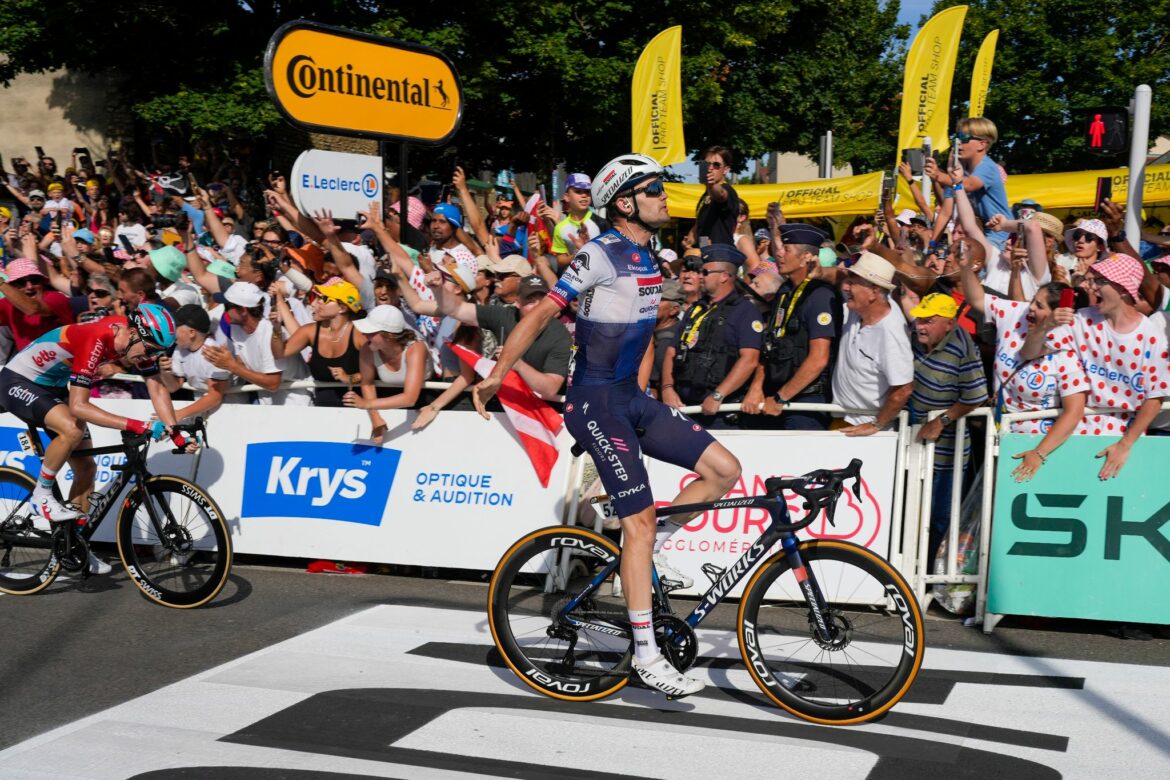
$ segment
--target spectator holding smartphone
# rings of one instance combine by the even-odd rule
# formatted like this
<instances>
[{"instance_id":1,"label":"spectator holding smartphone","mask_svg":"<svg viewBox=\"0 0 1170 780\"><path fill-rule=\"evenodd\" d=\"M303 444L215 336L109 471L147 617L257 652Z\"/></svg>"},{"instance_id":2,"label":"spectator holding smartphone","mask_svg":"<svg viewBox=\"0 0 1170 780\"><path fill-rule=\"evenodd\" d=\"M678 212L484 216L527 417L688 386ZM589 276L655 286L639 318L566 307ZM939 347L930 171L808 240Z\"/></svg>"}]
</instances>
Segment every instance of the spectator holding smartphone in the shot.
<instances>
[{"instance_id":1,"label":"spectator holding smartphone","mask_svg":"<svg viewBox=\"0 0 1170 780\"><path fill-rule=\"evenodd\" d=\"M699 183L706 185L706 189L698 204L696 211L696 220L688 235L687 245L702 248L712 244L718 244L736 246L736 225L739 212L739 197L727 180L733 164L733 155L730 149L720 146L712 146L703 152L703 163L699 170L706 170L706 180Z\"/></svg>"},{"instance_id":2,"label":"spectator holding smartphone","mask_svg":"<svg viewBox=\"0 0 1170 780\"><path fill-rule=\"evenodd\" d=\"M966 173L961 183L971 201L977 216L985 223L998 214L1009 220L1012 216L1004 184L1004 175L999 165L988 156L990 148L998 141L998 132L995 123L984 117L970 117L959 120L955 137L957 159ZM953 195L951 188L957 183L949 173L943 171L932 157L927 157L924 166L925 174L944 188L944 197L948 199ZM993 231L987 235L988 241L1001 251L1006 244L1009 234L1002 231Z\"/></svg>"}]
</instances>

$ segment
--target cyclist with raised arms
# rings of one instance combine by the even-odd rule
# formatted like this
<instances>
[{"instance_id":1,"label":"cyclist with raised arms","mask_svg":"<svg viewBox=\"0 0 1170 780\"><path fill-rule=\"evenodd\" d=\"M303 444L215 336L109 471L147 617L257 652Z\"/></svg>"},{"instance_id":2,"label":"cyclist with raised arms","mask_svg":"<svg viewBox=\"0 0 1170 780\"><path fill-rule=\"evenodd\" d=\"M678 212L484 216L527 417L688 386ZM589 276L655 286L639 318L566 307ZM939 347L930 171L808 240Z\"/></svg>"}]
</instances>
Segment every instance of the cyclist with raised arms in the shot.
<instances>
[{"instance_id":1,"label":"cyclist with raised arms","mask_svg":"<svg viewBox=\"0 0 1170 780\"><path fill-rule=\"evenodd\" d=\"M550 294L511 333L491 374L476 386L473 398L477 410L486 418L485 404L500 388L501 381L549 321L574 299L580 297L576 328L577 361L564 408L566 426L577 442L590 452L625 533L620 571L634 639L634 668L648 685L673 696L691 695L704 687L703 682L678 672L659 651L652 623L652 560L656 539L655 506L641 452L699 474L674 498L673 505L706 502L720 498L736 483L742 470L737 459L707 432L681 413L646 395L637 383L637 371L653 335L663 279L650 244L653 234L670 220L659 163L641 154L625 154L611 161L593 178L592 195L594 206L605 207L614 228L590 241L578 252ZM639 441L636 429L645 430Z\"/></svg>"},{"instance_id":2,"label":"cyclist with raised arms","mask_svg":"<svg viewBox=\"0 0 1170 780\"><path fill-rule=\"evenodd\" d=\"M94 460L88 457L72 457L73 450L90 438L87 423L135 433L151 432L157 441L177 422L169 392L158 377L158 358L170 352L175 342L175 323L163 305L143 303L126 316L108 316L90 323L64 326L44 334L11 359L0 372L0 406L26 423L45 428L53 437L45 451L39 478L30 500L42 530L50 529L49 523L77 519L87 509L96 471ZM91 403L91 388L100 378L100 366L120 359L145 377L147 389L159 420L147 421L121 417ZM62 504L51 493L58 472L67 460L75 473L69 496L72 505ZM182 433L175 432L170 435L176 446L185 447L190 443ZM109 567L91 556L91 569L103 574Z\"/></svg>"}]
</instances>

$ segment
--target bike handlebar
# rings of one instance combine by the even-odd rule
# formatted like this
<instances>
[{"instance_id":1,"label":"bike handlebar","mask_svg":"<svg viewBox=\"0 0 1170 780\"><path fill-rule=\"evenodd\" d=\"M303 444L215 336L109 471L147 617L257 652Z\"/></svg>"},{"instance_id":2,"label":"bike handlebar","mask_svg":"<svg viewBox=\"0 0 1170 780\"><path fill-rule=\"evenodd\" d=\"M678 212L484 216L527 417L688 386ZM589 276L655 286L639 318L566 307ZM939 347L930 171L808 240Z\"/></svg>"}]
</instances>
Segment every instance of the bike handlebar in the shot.
<instances>
[{"instance_id":1,"label":"bike handlebar","mask_svg":"<svg viewBox=\"0 0 1170 780\"><path fill-rule=\"evenodd\" d=\"M197 417L192 423L178 423L171 427L172 431L179 431L192 434L203 447L207 445L205 420L201 417ZM137 446L148 443L151 437L149 432L138 434L127 431L121 431L124 445ZM187 450L183 447L178 447L171 450L172 454L184 454Z\"/></svg>"},{"instance_id":2,"label":"bike handlebar","mask_svg":"<svg viewBox=\"0 0 1170 780\"><path fill-rule=\"evenodd\" d=\"M861 503L860 471L863 461L855 458L843 469L821 469L812 471L798 477L787 478L773 477L765 480L765 487L769 494L778 496L787 489L804 499L804 508L808 513L807 519L811 522L817 510L824 509L829 523L835 526L834 517L837 503L846 480L854 479L851 489L857 500Z\"/></svg>"}]
</instances>

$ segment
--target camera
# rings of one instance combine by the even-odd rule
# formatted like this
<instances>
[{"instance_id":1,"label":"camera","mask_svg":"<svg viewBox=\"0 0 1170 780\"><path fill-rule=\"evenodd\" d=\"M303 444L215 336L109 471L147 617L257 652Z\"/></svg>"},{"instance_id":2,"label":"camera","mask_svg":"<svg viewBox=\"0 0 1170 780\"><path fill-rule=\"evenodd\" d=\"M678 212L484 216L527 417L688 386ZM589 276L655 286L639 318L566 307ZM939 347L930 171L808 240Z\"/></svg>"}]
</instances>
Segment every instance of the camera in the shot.
<instances>
[{"instance_id":1,"label":"camera","mask_svg":"<svg viewBox=\"0 0 1170 780\"><path fill-rule=\"evenodd\" d=\"M189 223L189 218L186 213L181 212L172 214L162 214L156 215L151 218L151 225L156 228L174 228L180 230L186 230Z\"/></svg>"}]
</instances>

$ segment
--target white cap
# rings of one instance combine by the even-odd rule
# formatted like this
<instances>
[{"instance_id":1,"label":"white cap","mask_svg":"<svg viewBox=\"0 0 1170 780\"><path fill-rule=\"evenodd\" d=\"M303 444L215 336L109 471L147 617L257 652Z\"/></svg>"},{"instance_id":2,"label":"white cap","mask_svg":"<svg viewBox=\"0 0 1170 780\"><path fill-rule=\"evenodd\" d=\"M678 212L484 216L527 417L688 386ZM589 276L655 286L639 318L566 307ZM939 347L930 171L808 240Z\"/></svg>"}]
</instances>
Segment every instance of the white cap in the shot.
<instances>
[{"instance_id":1,"label":"white cap","mask_svg":"<svg viewBox=\"0 0 1170 780\"><path fill-rule=\"evenodd\" d=\"M907 208L899 212L895 219L896 222L902 225L910 225L912 219L918 216L917 212L912 209Z\"/></svg>"},{"instance_id":2,"label":"white cap","mask_svg":"<svg viewBox=\"0 0 1170 780\"><path fill-rule=\"evenodd\" d=\"M379 305L370 310L365 318L355 320L354 325L359 331L365 334L371 334L377 332L386 332L394 334L402 333L405 329L405 321L402 312L396 307L392 305Z\"/></svg>"},{"instance_id":3,"label":"white cap","mask_svg":"<svg viewBox=\"0 0 1170 780\"><path fill-rule=\"evenodd\" d=\"M265 299L265 295L256 284L245 282L235 282L224 292L224 298L227 302L247 308L253 308L262 304Z\"/></svg>"}]
</instances>

